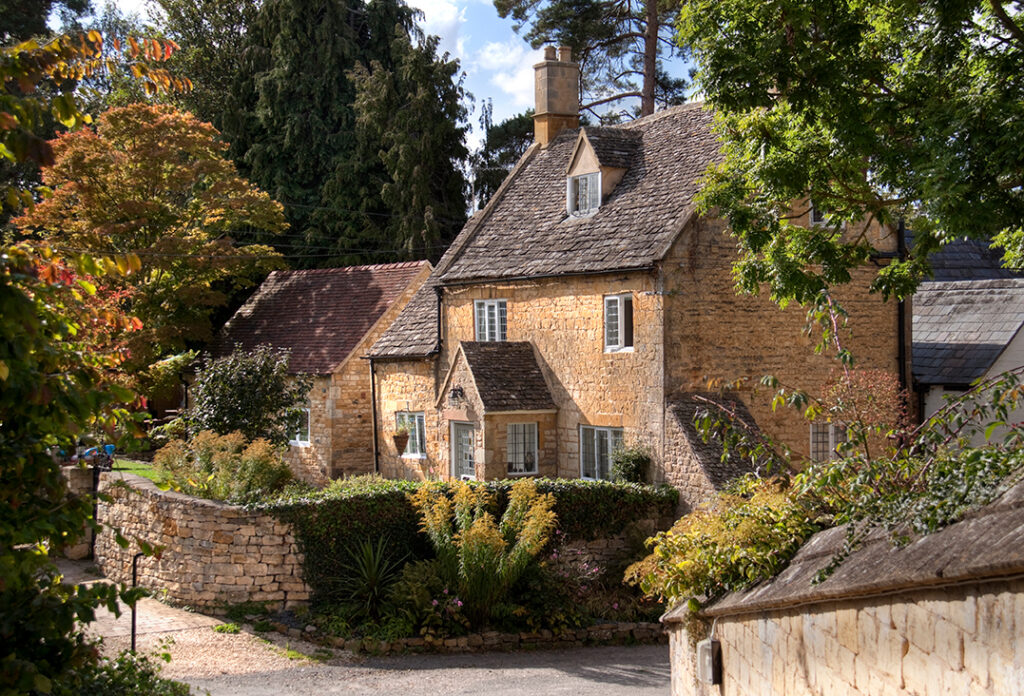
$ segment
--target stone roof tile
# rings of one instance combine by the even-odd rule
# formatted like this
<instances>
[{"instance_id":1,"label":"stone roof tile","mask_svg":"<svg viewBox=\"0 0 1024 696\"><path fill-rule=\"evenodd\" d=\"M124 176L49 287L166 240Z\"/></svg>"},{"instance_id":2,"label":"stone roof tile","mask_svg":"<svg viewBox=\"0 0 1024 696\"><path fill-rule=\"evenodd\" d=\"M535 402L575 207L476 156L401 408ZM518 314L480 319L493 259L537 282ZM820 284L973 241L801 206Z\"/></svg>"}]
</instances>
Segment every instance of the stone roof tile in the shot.
<instances>
[{"instance_id":1,"label":"stone roof tile","mask_svg":"<svg viewBox=\"0 0 1024 696\"><path fill-rule=\"evenodd\" d=\"M526 411L556 409L556 406L535 355L532 344L528 342L461 342L461 348L486 412Z\"/></svg>"}]
</instances>

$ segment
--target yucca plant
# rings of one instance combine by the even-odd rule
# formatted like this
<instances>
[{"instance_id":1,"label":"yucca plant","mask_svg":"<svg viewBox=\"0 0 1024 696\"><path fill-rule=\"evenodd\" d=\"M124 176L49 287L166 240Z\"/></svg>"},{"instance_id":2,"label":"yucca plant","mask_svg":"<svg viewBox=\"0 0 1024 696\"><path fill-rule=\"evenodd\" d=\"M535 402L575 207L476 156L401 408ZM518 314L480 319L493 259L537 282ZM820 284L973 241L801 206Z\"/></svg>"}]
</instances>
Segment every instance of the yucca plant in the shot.
<instances>
[{"instance_id":1,"label":"yucca plant","mask_svg":"<svg viewBox=\"0 0 1024 696\"><path fill-rule=\"evenodd\" d=\"M457 591L465 605L465 613L476 626L486 623L493 606L505 598L548 541L556 523L553 495L538 493L533 479L522 479L513 485L508 505L499 523L493 515L494 499L485 488L460 481L451 499L440 486L422 486L411 498L421 517L421 527L433 543L442 575Z\"/></svg>"},{"instance_id":2,"label":"yucca plant","mask_svg":"<svg viewBox=\"0 0 1024 696\"><path fill-rule=\"evenodd\" d=\"M349 551L349 561L344 567L345 575L337 580L337 592L340 598L350 608L353 618L378 619L389 588L397 578L406 559L406 555L395 556L389 552L387 538L382 536L374 543L367 539Z\"/></svg>"}]
</instances>

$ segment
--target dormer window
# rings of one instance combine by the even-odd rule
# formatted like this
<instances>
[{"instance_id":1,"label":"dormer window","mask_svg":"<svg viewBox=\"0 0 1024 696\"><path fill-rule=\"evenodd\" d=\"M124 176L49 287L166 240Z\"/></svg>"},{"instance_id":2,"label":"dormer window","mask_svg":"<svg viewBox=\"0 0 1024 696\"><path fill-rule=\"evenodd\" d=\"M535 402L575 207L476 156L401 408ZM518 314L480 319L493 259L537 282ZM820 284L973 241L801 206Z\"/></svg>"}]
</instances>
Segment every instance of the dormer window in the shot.
<instances>
[{"instance_id":1,"label":"dormer window","mask_svg":"<svg viewBox=\"0 0 1024 696\"><path fill-rule=\"evenodd\" d=\"M569 177L567 183L567 210L570 215L577 216L588 216L596 212L600 206L601 200L601 172L595 172L576 176Z\"/></svg>"}]
</instances>

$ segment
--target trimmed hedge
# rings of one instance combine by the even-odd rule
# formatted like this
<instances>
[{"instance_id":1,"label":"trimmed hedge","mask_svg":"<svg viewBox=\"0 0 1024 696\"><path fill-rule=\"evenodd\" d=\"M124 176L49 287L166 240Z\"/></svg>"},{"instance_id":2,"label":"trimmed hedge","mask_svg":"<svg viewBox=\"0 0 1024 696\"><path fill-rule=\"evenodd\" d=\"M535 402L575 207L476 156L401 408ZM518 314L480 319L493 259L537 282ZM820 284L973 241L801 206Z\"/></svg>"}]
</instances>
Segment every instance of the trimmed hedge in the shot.
<instances>
[{"instance_id":1,"label":"trimmed hedge","mask_svg":"<svg viewBox=\"0 0 1024 696\"><path fill-rule=\"evenodd\" d=\"M431 557L432 552L428 539L419 531L419 518L408 497L422 485L440 485L450 490L450 485L361 477L335 483L319 491L277 499L250 506L292 525L300 550L304 555L304 578L318 600L329 595L331 586L345 575L350 553L360 542L385 537L395 556L407 555L410 559ZM539 492L554 494L559 530L569 539L590 540L622 533L631 522L646 518L673 519L679 492L672 487L573 479L537 479ZM503 512L513 481L504 480L472 484L486 487L495 494L497 516Z\"/></svg>"}]
</instances>

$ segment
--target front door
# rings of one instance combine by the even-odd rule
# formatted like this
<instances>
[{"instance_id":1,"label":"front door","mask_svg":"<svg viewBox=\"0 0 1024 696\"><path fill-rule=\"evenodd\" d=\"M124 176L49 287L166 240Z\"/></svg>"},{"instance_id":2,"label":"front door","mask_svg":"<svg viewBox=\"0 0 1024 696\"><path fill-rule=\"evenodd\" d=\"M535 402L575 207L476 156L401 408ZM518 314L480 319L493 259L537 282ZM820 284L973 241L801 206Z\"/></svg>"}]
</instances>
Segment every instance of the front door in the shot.
<instances>
[{"instance_id":1,"label":"front door","mask_svg":"<svg viewBox=\"0 0 1024 696\"><path fill-rule=\"evenodd\" d=\"M459 479L475 479L474 446L475 448L474 427L472 423L452 422L452 476Z\"/></svg>"}]
</instances>

